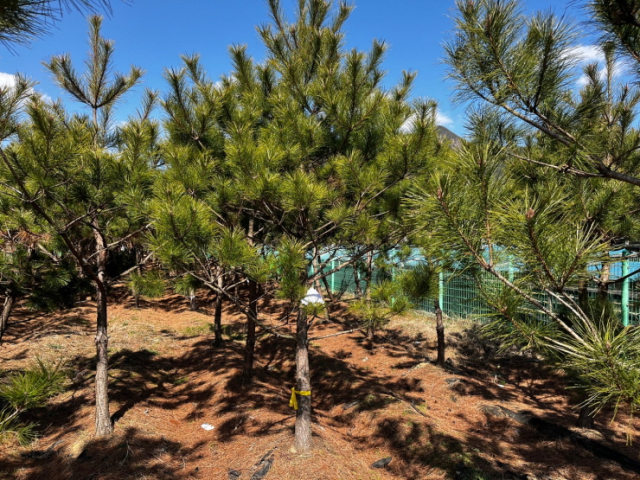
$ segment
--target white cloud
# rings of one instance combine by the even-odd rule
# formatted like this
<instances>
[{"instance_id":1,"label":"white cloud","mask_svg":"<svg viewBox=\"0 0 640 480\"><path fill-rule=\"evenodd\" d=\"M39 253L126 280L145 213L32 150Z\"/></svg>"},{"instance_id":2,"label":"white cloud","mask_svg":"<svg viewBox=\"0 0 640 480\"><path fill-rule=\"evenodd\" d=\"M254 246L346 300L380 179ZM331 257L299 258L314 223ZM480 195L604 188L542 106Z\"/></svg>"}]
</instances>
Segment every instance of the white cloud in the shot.
<instances>
[{"instance_id":1,"label":"white cloud","mask_svg":"<svg viewBox=\"0 0 640 480\"><path fill-rule=\"evenodd\" d=\"M595 45L580 45L570 48L567 52L567 56L573 56L578 62L583 63L603 62L605 58L603 52L599 46Z\"/></svg>"},{"instance_id":2,"label":"white cloud","mask_svg":"<svg viewBox=\"0 0 640 480\"><path fill-rule=\"evenodd\" d=\"M598 78L602 81L606 79L606 71L603 65L605 61L605 56L600 46L596 45L578 45L567 50L567 55L573 57L581 67L588 63L595 63L599 64L598 74ZM626 66L624 62L620 61L616 61L614 65L614 78L625 74ZM589 78L583 74L576 82L577 86L582 87L589 83Z\"/></svg>"},{"instance_id":3,"label":"white cloud","mask_svg":"<svg viewBox=\"0 0 640 480\"><path fill-rule=\"evenodd\" d=\"M577 86L583 87L589 83L589 77L585 74L583 74L576 82ZM601 82L605 79L606 75L605 69L600 69L598 72L598 78Z\"/></svg>"},{"instance_id":4,"label":"white cloud","mask_svg":"<svg viewBox=\"0 0 640 480\"><path fill-rule=\"evenodd\" d=\"M624 62L620 61L615 61L613 68L613 77L615 78L621 75L625 75L626 66ZM584 73L576 82L578 86L583 87L589 83L589 77ZM597 74L600 81L606 81L606 69L603 67L598 70Z\"/></svg>"},{"instance_id":5,"label":"white cloud","mask_svg":"<svg viewBox=\"0 0 640 480\"><path fill-rule=\"evenodd\" d=\"M413 130L415 118L415 114L412 114L402 125L400 128L400 132L403 133L409 133Z\"/></svg>"},{"instance_id":6,"label":"white cloud","mask_svg":"<svg viewBox=\"0 0 640 480\"><path fill-rule=\"evenodd\" d=\"M453 124L453 120L448 116L438 110L436 113L436 124L442 126L447 126Z\"/></svg>"},{"instance_id":7,"label":"white cloud","mask_svg":"<svg viewBox=\"0 0 640 480\"><path fill-rule=\"evenodd\" d=\"M436 109L436 114L435 121L436 125L441 126L448 126L454 123L452 119L447 115ZM401 133L410 133L413 131L415 119L415 113L406 120L400 128Z\"/></svg>"},{"instance_id":8,"label":"white cloud","mask_svg":"<svg viewBox=\"0 0 640 480\"><path fill-rule=\"evenodd\" d=\"M17 79L16 75L3 72L0 72L0 88L12 88L16 87ZM28 89L28 95L39 94L43 101L47 103L52 104L53 100L49 95L43 92L34 90L35 89Z\"/></svg>"},{"instance_id":9,"label":"white cloud","mask_svg":"<svg viewBox=\"0 0 640 480\"><path fill-rule=\"evenodd\" d=\"M15 87L16 83L16 76L12 74L1 72L0 73L0 88L4 88L7 87L11 88Z\"/></svg>"}]
</instances>

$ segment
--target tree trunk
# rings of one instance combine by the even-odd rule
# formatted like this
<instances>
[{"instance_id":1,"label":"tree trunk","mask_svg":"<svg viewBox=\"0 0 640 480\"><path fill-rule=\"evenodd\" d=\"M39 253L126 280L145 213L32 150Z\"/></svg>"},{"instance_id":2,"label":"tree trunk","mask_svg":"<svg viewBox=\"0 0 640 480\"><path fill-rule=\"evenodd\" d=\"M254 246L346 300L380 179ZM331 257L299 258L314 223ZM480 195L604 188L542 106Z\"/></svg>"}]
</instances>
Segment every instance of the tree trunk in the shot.
<instances>
[{"instance_id":1,"label":"tree trunk","mask_svg":"<svg viewBox=\"0 0 640 480\"><path fill-rule=\"evenodd\" d=\"M105 285L101 283L96 286L97 302L97 330L95 340L97 355L97 360L95 384L96 408L95 416L96 436L110 435L113 431L109 410L108 389L108 345L107 298Z\"/></svg>"},{"instance_id":2,"label":"tree trunk","mask_svg":"<svg viewBox=\"0 0 640 480\"><path fill-rule=\"evenodd\" d=\"M435 313L436 321L437 345L437 353L436 366L444 367L445 359L445 332L442 315L442 311L438 300L434 300Z\"/></svg>"},{"instance_id":3,"label":"tree trunk","mask_svg":"<svg viewBox=\"0 0 640 480\"><path fill-rule=\"evenodd\" d=\"M608 283L610 276L610 267L608 263L605 263L602 268L602 271L600 277L600 281L598 284L598 289L597 296L599 305L603 305L608 299L608 289L609 285Z\"/></svg>"},{"instance_id":4,"label":"tree trunk","mask_svg":"<svg viewBox=\"0 0 640 480\"><path fill-rule=\"evenodd\" d=\"M135 294L134 296L134 300L135 308L138 309L140 308L140 296L139 294Z\"/></svg>"},{"instance_id":5,"label":"tree trunk","mask_svg":"<svg viewBox=\"0 0 640 480\"><path fill-rule=\"evenodd\" d=\"M367 254L367 259L365 277L365 297L368 302L371 300L371 293L373 274L372 261L373 263L373 252L369 251Z\"/></svg>"},{"instance_id":6,"label":"tree trunk","mask_svg":"<svg viewBox=\"0 0 640 480\"><path fill-rule=\"evenodd\" d=\"M308 329L307 316L303 309L300 309L297 320L296 372L296 390L301 391L310 391L310 374L308 348ZM309 451L312 447L311 412L311 397L304 395L297 395L298 409L296 412L295 435L294 448L299 453Z\"/></svg>"},{"instance_id":7,"label":"tree trunk","mask_svg":"<svg viewBox=\"0 0 640 480\"><path fill-rule=\"evenodd\" d=\"M583 311L583 312L588 313L589 298L588 291L588 284L587 280L581 279L578 285L578 304Z\"/></svg>"},{"instance_id":8,"label":"tree trunk","mask_svg":"<svg viewBox=\"0 0 640 480\"><path fill-rule=\"evenodd\" d=\"M222 314L222 301L223 299L222 294L219 290L216 294L215 304L214 319L214 331L215 335L214 346L217 347L221 347L223 343L221 318ZM220 275L217 280L218 288L221 289L223 288L223 279Z\"/></svg>"},{"instance_id":9,"label":"tree trunk","mask_svg":"<svg viewBox=\"0 0 640 480\"><path fill-rule=\"evenodd\" d=\"M289 324L289 318L293 310L293 302L289 301L285 308L285 313L284 318L285 316L284 324L287 325Z\"/></svg>"},{"instance_id":10,"label":"tree trunk","mask_svg":"<svg viewBox=\"0 0 640 480\"><path fill-rule=\"evenodd\" d=\"M594 418L591 414L590 408L586 406L580 407L580 409L578 418L576 424L579 428L594 429Z\"/></svg>"},{"instance_id":11,"label":"tree trunk","mask_svg":"<svg viewBox=\"0 0 640 480\"><path fill-rule=\"evenodd\" d=\"M354 270L355 288L355 294L357 298L362 298L362 292L360 282L360 276L356 265L353 266Z\"/></svg>"},{"instance_id":12,"label":"tree trunk","mask_svg":"<svg viewBox=\"0 0 640 480\"><path fill-rule=\"evenodd\" d=\"M369 340L373 340L374 338L375 330L373 325L370 325L366 330L366 338Z\"/></svg>"},{"instance_id":13,"label":"tree trunk","mask_svg":"<svg viewBox=\"0 0 640 480\"><path fill-rule=\"evenodd\" d=\"M6 292L6 296L2 312L0 315L0 343L6 330L11 313L14 305L15 299L15 295L11 289Z\"/></svg>"},{"instance_id":14,"label":"tree trunk","mask_svg":"<svg viewBox=\"0 0 640 480\"><path fill-rule=\"evenodd\" d=\"M330 303L334 303L334 297L333 292L332 292L330 287L326 276L322 276L322 282L328 298Z\"/></svg>"},{"instance_id":15,"label":"tree trunk","mask_svg":"<svg viewBox=\"0 0 640 480\"><path fill-rule=\"evenodd\" d=\"M113 430L109 409L108 388L108 339L107 293L105 281L105 275L108 252L106 242L98 227L97 218L92 221L94 228L94 237L96 241L97 265L97 274L94 280L96 289L97 327L95 341L97 356L95 387L96 405L95 419L96 429L96 436L102 436L111 434Z\"/></svg>"},{"instance_id":16,"label":"tree trunk","mask_svg":"<svg viewBox=\"0 0 640 480\"><path fill-rule=\"evenodd\" d=\"M245 349L245 355L243 369L243 379L247 380L251 378L253 374L253 366L255 346L255 338L256 324L254 321L258 314L257 301L257 284L254 280L249 280L249 315L247 315L247 333Z\"/></svg>"}]
</instances>

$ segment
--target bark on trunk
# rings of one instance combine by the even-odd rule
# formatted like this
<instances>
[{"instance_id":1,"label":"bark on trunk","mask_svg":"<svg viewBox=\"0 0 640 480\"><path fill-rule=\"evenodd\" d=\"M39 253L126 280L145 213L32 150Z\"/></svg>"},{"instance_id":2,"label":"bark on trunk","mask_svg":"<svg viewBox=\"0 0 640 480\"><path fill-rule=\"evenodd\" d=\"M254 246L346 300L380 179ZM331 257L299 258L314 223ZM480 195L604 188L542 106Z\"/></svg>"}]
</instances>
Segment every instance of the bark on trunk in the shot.
<instances>
[{"instance_id":1,"label":"bark on trunk","mask_svg":"<svg viewBox=\"0 0 640 480\"><path fill-rule=\"evenodd\" d=\"M289 324L289 318L293 309L293 304L290 300L285 308L284 320L284 324L287 325Z\"/></svg>"},{"instance_id":2,"label":"bark on trunk","mask_svg":"<svg viewBox=\"0 0 640 480\"><path fill-rule=\"evenodd\" d=\"M94 280L96 289L97 327L95 340L97 359L95 384L96 410L95 414L96 436L102 436L111 434L113 430L109 409L108 388L108 339L107 292L105 282L105 275L108 252L106 242L98 227L98 223L95 218L93 222L94 230L94 237L96 241L97 265L97 274Z\"/></svg>"},{"instance_id":3,"label":"bark on trunk","mask_svg":"<svg viewBox=\"0 0 640 480\"><path fill-rule=\"evenodd\" d=\"M580 280L578 286L578 303L583 312L587 313L589 300L588 291L588 285L586 280Z\"/></svg>"},{"instance_id":4,"label":"bark on trunk","mask_svg":"<svg viewBox=\"0 0 640 480\"><path fill-rule=\"evenodd\" d=\"M597 296L600 305L604 305L604 303L608 298L608 289L609 285L608 283L610 276L610 265L605 263L603 266L600 278L600 282L598 285L598 289Z\"/></svg>"},{"instance_id":5,"label":"bark on trunk","mask_svg":"<svg viewBox=\"0 0 640 480\"><path fill-rule=\"evenodd\" d=\"M373 326L369 326L366 331L366 338L369 340L373 340L374 338L375 331Z\"/></svg>"},{"instance_id":6,"label":"bark on trunk","mask_svg":"<svg viewBox=\"0 0 640 480\"><path fill-rule=\"evenodd\" d=\"M296 372L296 390L301 391L311 391L308 347L308 329L307 316L301 308L297 320ZM296 451L300 453L308 451L312 448L311 409L311 396L301 395L297 395L298 409L296 412L295 435L294 447Z\"/></svg>"},{"instance_id":7,"label":"bark on trunk","mask_svg":"<svg viewBox=\"0 0 640 480\"><path fill-rule=\"evenodd\" d=\"M243 369L243 379L247 380L251 378L253 374L253 366L255 346L255 338L256 324L253 319L257 317L258 312L257 303L257 284L254 280L249 280L249 315L247 315L247 333L245 349L245 355Z\"/></svg>"},{"instance_id":8,"label":"bark on trunk","mask_svg":"<svg viewBox=\"0 0 640 480\"><path fill-rule=\"evenodd\" d=\"M136 294L134 296L134 300L135 308L138 309L140 308L140 295Z\"/></svg>"},{"instance_id":9,"label":"bark on trunk","mask_svg":"<svg viewBox=\"0 0 640 480\"><path fill-rule=\"evenodd\" d=\"M109 409L108 388L108 341L107 302L106 290L103 284L96 285L97 305L97 330L95 340L97 356L97 360L95 384L96 408L95 417L96 435L101 436L111 434L113 430Z\"/></svg>"},{"instance_id":10,"label":"bark on trunk","mask_svg":"<svg viewBox=\"0 0 640 480\"><path fill-rule=\"evenodd\" d=\"M214 331L215 335L214 346L218 347L222 346L223 341L222 334L222 326L221 322L222 308L222 294L219 292L217 292L215 301L214 322ZM222 277L219 277L218 282L218 286L220 289L223 287L222 282Z\"/></svg>"},{"instance_id":11,"label":"bark on trunk","mask_svg":"<svg viewBox=\"0 0 640 480\"><path fill-rule=\"evenodd\" d=\"M6 330L8 323L15 301L15 294L11 290L7 291L5 300L2 312L0 316L0 343Z\"/></svg>"},{"instance_id":12,"label":"bark on trunk","mask_svg":"<svg viewBox=\"0 0 640 480\"><path fill-rule=\"evenodd\" d=\"M329 284L326 276L322 277L322 281L324 288L324 289L329 300L328 305L326 305L327 320L331 321L329 308L330 306L332 307L334 303L335 299L335 298Z\"/></svg>"},{"instance_id":13,"label":"bark on trunk","mask_svg":"<svg viewBox=\"0 0 640 480\"><path fill-rule=\"evenodd\" d=\"M365 292L366 300L369 301L371 300L371 292L373 273L372 265L373 259L373 254L371 251L367 253L367 260L365 276Z\"/></svg>"},{"instance_id":14,"label":"bark on trunk","mask_svg":"<svg viewBox=\"0 0 640 480\"><path fill-rule=\"evenodd\" d=\"M355 289L355 293L357 298L362 298L362 291L360 283L360 276L356 266L354 265L354 269Z\"/></svg>"},{"instance_id":15,"label":"bark on trunk","mask_svg":"<svg viewBox=\"0 0 640 480\"><path fill-rule=\"evenodd\" d=\"M584 406L580 408L579 415L576 424L579 428L594 429L594 418L591 414L590 407Z\"/></svg>"},{"instance_id":16,"label":"bark on trunk","mask_svg":"<svg viewBox=\"0 0 640 480\"><path fill-rule=\"evenodd\" d=\"M437 353L436 366L444 367L445 359L445 332L442 315L442 311L438 300L435 300L434 302L436 322L437 344Z\"/></svg>"}]
</instances>

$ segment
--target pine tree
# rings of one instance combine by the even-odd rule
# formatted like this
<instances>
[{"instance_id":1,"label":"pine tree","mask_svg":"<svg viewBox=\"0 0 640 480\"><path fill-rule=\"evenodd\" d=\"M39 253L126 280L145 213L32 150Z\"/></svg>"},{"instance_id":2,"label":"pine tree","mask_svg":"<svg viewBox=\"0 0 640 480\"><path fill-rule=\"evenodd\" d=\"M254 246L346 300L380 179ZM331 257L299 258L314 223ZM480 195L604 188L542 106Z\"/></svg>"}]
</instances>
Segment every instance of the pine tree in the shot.
<instances>
[{"instance_id":1,"label":"pine tree","mask_svg":"<svg viewBox=\"0 0 640 480\"><path fill-rule=\"evenodd\" d=\"M446 47L447 59L461 99L480 105L471 123L475 146L463 162L462 181L446 172L428 194L452 237L465 240L457 246L475 259L469 267L485 269L508 287L485 292L503 320L501 333L503 340L543 349L552 347L576 374L587 399L584 403L592 412L609 403L638 408L637 370L633 368L620 380L625 359L636 358L632 332L622 328L606 301L610 279L608 250L637 241L636 189L640 185L638 165L639 138L636 121L640 90L616 76L621 56L637 67L638 2L591 0L587 8L602 36L603 70L595 63L583 67L584 85L577 93L573 87L578 76L576 50L578 32L571 24L549 13L524 16L517 1L482 0L458 3L455 34ZM497 267L498 258L508 251L518 263L524 275L515 282L508 280ZM546 291L559 305L554 307L538 304L533 291ZM547 325L535 321L530 309L543 311L554 321ZM598 283L598 300L588 300L588 283L594 281ZM586 267L589 263L602 266L599 275ZM512 238L499 238L506 227ZM484 171L472 168L471 156ZM578 290L577 302L567 290ZM483 257L480 245L489 250ZM498 200L500 195L513 201Z\"/></svg>"},{"instance_id":2,"label":"pine tree","mask_svg":"<svg viewBox=\"0 0 640 480\"><path fill-rule=\"evenodd\" d=\"M486 304L492 311L488 332L505 347L517 346L523 349L531 349L560 360L561 367L571 372L575 382L583 394L584 403L590 415L607 405L625 406L632 411L637 409L640 393L636 387L640 370L631 366L637 357L636 338L632 328L623 328L609 309L579 302L574 296L579 287L595 275L588 266L609 262L610 244L599 234L592 220L576 209L570 191L550 182L536 188L520 188L521 179L505 162L505 153L496 155L490 146L472 143L462 151L455 162L436 175L428 187L420 191L410 202L417 224L428 232L433 253L474 277ZM517 267L517 275L511 274L509 266L513 261ZM539 320L540 312L549 320Z\"/></svg>"},{"instance_id":3,"label":"pine tree","mask_svg":"<svg viewBox=\"0 0 640 480\"><path fill-rule=\"evenodd\" d=\"M637 157L639 139L632 120L639 101L638 88L615 80L617 53L623 52L632 62L638 62L629 32L640 27L633 25L633 18L620 13L628 7L634 13L633 2L617 2L597 1L590 2L596 20L605 33L612 33L601 46L605 57L604 79L600 76L598 63L589 64L583 69L587 84L577 95L571 89L577 80L577 53L575 49L577 30L569 23L548 12L525 17L518 1L479 0L475 1L458 1L455 34L445 46L446 60L450 67L450 77L456 82L458 99L491 106L529 132L538 132L545 137L545 143L557 153L550 161L536 152L530 157L520 152L509 150L512 158L585 179L606 178L640 186ZM613 22L621 21L619 31Z\"/></svg>"},{"instance_id":4,"label":"pine tree","mask_svg":"<svg viewBox=\"0 0 640 480\"><path fill-rule=\"evenodd\" d=\"M49 33L53 25L60 20L65 10L75 9L80 11L101 9L110 11L110 2L106 0L5 0L0 7L0 40L7 48L12 49L14 44L29 44L34 38Z\"/></svg>"},{"instance_id":5,"label":"pine tree","mask_svg":"<svg viewBox=\"0 0 640 480\"><path fill-rule=\"evenodd\" d=\"M77 295L85 291L87 286L79 277L72 259L57 248L55 242L46 231L39 229L32 215L16 206L14 201L9 204L13 206L3 205L3 209L8 214L2 218L2 234L0 238L0 285L5 298L0 317L0 342L5 334L13 309L20 300L26 307L43 311L49 311L59 308L69 308L73 305Z\"/></svg>"},{"instance_id":6,"label":"pine tree","mask_svg":"<svg viewBox=\"0 0 640 480\"><path fill-rule=\"evenodd\" d=\"M68 115L60 101L50 104L37 97L31 97L26 105L27 120L14 130L16 135L11 143L0 150L5 193L14 196L71 255L86 278L91 280L96 291L97 317L95 345L97 353L96 386L96 435L112 433L108 399L108 336L107 297L110 280L108 272L109 253L148 228L144 210L153 180L153 169L157 161L155 147L158 126L148 119L155 95L149 94L139 116L116 131L110 125L112 109L127 91L137 83L143 72L133 67L128 75L112 74L113 43L100 37L101 18L90 17L90 56L87 62L87 72L81 76L77 74L68 55L54 57L46 64L58 84L69 94L90 110L90 114ZM13 102L13 109L3 111L4 118L14 118L20 105ZM16 92L4 92L10 100L23 91L22 85ZM116 278L126 272L120 270L115 273Z\"/></svg>"},{"instance_id":7,"label":"pine tree","mask_svg":"<svg viewBox=\"0 0 640 480\"><path fill-rule=\"evenodd\" d=\"M257 280L249 272L258 272L261 261L258 250L254 248L255 222L244 215L242 204L238 199L233 167L226 162L225 137L240 110L237 106L238 85L229 81L222 86L216 86L202 69L197 56L185 57L183 69L165 72L170 89L162 103L167 116L165 126L169 134L169 139L164 146L164 156L167 168L166 173L156 187L156 200L154 204L155 234L152 244L160 259L167 265L201 282L216 293L214 309L215 345L220 346L222 342L221 314L223 298L227 297L236 303L247 317L248 329L244 378L251 378L257 311ZM249 283L249 297L246 301L236 294L238 284Z\"/></svg>"},{"instance_id":8,"label":"pine tree","mask_svg":"<svg viewBox=\"0 0 640 480\"><path fill-rule=\"evenodd\" d=\"M272 23L258 28L268 53L264 63L256 63L241 45L230 48L234 70L217 85L207 78L196 57L185 57L182 70L166 72L171 91L162 102L168 116L165 125L170 135L164 151L168 169L156 187L154 252L167 264L197 278L237 306L247 316L248 330L244 374L251 370L256 325L287 339L260 321L257 305L258 293L285 299L297 308L296 337L296 391L311 391L308 351L309 331L318 307L299 305L307 290L333 272L401 242L411 227L401 220L401 201L412 183L427 178L431 159L438 156L442 147L435 134L435 103L424 100L409 104L408 97L415 74L403 73L399 86L387 91L382 88L382 63L386 46L375 41L370 52L344 51L342 27L352 8L341 2L333 12L331 2L320 0L300 1L295 23L287 22L277 1L268 2ZM298 395L295 447L300 451L311 449L311 395ZM235 296L230 280L248 283L249 299Z\"/></svg>"},{"instance_id":9,"label":"pine tree","mask_svg":"<svg viewBox=\"0 0 640 480\"><path fill-rule=\"evenodd\" d=\"M242 112L254 111L261 123L249 130L237 121L235 130L230 130L226 151L228 163L236 165L236 177L246 213L269 234L261 236L267 247L277 252L279 295L298 306L307 289L335 271L401 241L407 233L406 226L398 220L400 201L412 181L418 181L428 175L430 159L437 156L439 147L434 126L435 104L421 100L410 106L407 101L414 74L404 73L399 85L389 91L383 90L381 65L386 46L375 41L370 52L344 51L341 29L352 8L341 2L332 14L331 2L319 0L300 1L295 22L288 23L277 1L268 2L272 23L258 28L269 55L264 65L256 67L245 56L236 55L237 82L244 90L241 96ZM296 325L296 391L310 393L297 396L296 434L295 447L299 452L311 448L311 377L309 366L309 329L317 312L317 306L299 307ZM254 101L253 88L266 93L264 100ZM413 130L407 134L403 126L413 121Z\"/></svg>"}]
</instances>

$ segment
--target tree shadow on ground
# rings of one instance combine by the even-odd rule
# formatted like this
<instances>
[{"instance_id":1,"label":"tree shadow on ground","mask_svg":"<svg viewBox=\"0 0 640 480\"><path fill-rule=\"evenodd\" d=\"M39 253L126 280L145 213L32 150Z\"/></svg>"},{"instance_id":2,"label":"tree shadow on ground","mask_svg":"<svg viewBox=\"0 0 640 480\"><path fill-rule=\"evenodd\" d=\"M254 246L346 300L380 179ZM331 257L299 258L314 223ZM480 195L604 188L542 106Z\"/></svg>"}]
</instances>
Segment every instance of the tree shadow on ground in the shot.
<instances>
[{"instance_id":1,"label":"tree shadow on ground","mask_svg":"<svg viewBox=\"0 0 640 480\"><path fill-rule=\"evenodd\" d=\"M28 475L19 477L25 480L120 480L124 478L146 478L161 479L190 478L198 473L197 468L190 465L191 461L199 459L197 452L203 444L186 447L177 442L147 435L134 428L129 428L125 431L108 437L93 439L82 446L82 450L75 455L64 455L61 443L50 451L34 452L9 459L3 466L8 471L27 471ZM38 458L46 455L46 459Z\"/></svg>"},{"instance_id":2,"label":"tree shadow on ground","mask_svg":"<svg viewBox=\"0 0 640 480\"><path fill-rule=\"evenodd\" d=\"M178 411L177 423L199 423L211 416L219 420L210 438L220 442L229 442L238 436L265 437L292 430L295 414L288 404L291 387L295 385L294 341L260 334L256 352L255 376L250 383L241 379L244 343L227 339L222 347L213 348L211 334L182 340L184 348L174 355L161 355L147 349L118 351L111 356L110 395L116 434L108 439L96 439L88 443L78 457L64 457L62 451L40 459L37 454L9 460L8 469L26 468L29 473L26 479L67 479L172 478L186 478L197 475L189 464L208 454L205 443L196 441L186 446L130 426L126 422L128 415L144 415L148 409L167 419ZM351 346L332 353L313 343L310 348L314 424L337 431L358 448L369 451L374 447L390 453L396 460L388 467L398 478L415 479L431 469L443 469L453 478L470 479L479 472L486 478L510 478L510 462L526 462L538 475L548 463L545 456L553 460L556 469L571 467L577 475L591 473L594 467L592 456L576 457L575 446L549 441L527 427L514 424L511 420L486 418L479 422L461 415L458 419L473 425L464 438L442 431L424 407L425 393L431 387L418 378L403 377L397 362L408 357L417 365L424 356L415 346L415 336L381 332L372 350L363 347L361 333L345 334L343 344ZM80 408L91 401L89 379L93 378L94 358L75 357L72 365L75 370L86 372L78 386L79 396L49 407L51 423L47 430L55 432L54 440L68 441L71 425L75 425ZM460 373L451 373L464 381L458 395L475 395L490 400L500 399L500 388L485 381L495 365L466 365L464 346L451 346L460 350ZM388 374L370 367L364 359L372 355L384 355L395 363L397 373ZM361 435L349 433L361 415L371 415L373 430ZM381 415L387 406L401 405L405 412L402 416ZM607 478L615 478L617 468L604 465L600 471ZM522 458L505 457L505 443ZM316 332L328 332L336 326L323 325ZM275 302L267 308L278 313L282 307ZM554 410L549 409L548 421L557 421ZM536 385L536 391L543 392L552 385ZM237 316L232 325L242 325L242 319Z\"/></svg>"}]
</instances>

